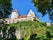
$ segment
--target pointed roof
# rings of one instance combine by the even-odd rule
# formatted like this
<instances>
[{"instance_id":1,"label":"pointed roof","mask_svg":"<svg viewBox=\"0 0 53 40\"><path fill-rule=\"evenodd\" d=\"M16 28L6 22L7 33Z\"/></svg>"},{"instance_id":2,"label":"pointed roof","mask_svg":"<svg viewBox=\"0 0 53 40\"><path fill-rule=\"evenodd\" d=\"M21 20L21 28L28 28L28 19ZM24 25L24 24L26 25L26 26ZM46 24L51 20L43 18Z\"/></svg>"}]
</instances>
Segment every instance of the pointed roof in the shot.
<instances>
[{"instance_id":1,"label":"pointed roof","mask_svg":"<svg viewBox=\"0 0 53 40\"><path fill-rule=\"evenodd\" d=\"M31 8L29 12L33 12Z\"/></svg>"},{"instance_id":2,"label":"pointed roof","mask_svg":"<svg viewBox=\"0 0 53 40\"><path fill-rule=\"evenodd\" d=\"M14 12L19 15L20 15L18 11L16 10L18 9L14 9L13 12Z\"/></svg>"},{"instance_id":3,"label":"pointed roof","mask_svg":"<svg viewBox=\"0 0 53 40\"><path fill-rule=\"evenodd\" d=\"M28 14L32 13L35 14L31 8Z\"/></svg>"},{"instance_id":4,"label":"pointed roof","mask_svg":"<svg viewBox=\"0 0 53 40\"><path fill-rule=\"evenodd\" d=\"M17 9L14 9L13 12L17 12Z\"/></svg>"},{"instance_id":5,"label":"pointed roof","mask_svg":"<svg viewBox=\"0 0 53 40\"><path fill-rule=\"evenodd\" d=\"M34 12L31 8L28 14L29 15L31 13L33 13L34 16L38 18L39 18Z\"/></svg>"},{"instance_id":6,"label":"pointed roof","mask_svg":"<svg viewBox=\"0 0 53 40\"><path fill-rule=\"evenodd\" d=\"M30 15L34 15L35 17L35 14L32 10L31 8L28 14L28 17Z\"/></svg>"}]
</instances>

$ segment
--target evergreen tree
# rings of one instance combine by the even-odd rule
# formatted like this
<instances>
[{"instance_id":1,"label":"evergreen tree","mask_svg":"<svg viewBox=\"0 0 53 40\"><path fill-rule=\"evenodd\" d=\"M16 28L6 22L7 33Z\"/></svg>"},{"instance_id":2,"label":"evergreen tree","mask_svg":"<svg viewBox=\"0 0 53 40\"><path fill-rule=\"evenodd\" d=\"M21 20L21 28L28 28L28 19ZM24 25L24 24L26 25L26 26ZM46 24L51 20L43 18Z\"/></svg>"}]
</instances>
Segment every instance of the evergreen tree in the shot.
<instances>
[{"instance_id":1,"label":"evergreen tree","mask_svg":"<svg viewBox=\"0 0 53 40\"><path fill-rule=\"evenodd\" d=\"M10 16L12 9L12 4L11 0L0 0L0 18L7 18L9 14Z\"/></svg>"}]
</instances>

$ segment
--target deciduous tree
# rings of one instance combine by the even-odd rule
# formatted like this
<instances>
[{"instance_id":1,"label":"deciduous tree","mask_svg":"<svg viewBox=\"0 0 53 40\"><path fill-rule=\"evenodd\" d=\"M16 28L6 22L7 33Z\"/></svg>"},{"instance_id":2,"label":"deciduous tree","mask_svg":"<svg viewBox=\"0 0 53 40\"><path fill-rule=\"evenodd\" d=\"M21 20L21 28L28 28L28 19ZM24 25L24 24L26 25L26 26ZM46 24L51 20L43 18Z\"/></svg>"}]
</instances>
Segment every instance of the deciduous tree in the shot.
<instances>
[{"instance_id":1,"label":"deciduous tree","mask_svg":"<svg viewBox=\"0 0 53 40\"><path fill-rule=\"evenodd\" d=\"M53 19L53 11L52 13L53 7L53 2L52 4L53 1L51 0L32 0L34 4L37 8L40 13L41 11L41 13L43 16L47 14L48 12L49 15L49 17L52 21Z\"/></svg>"}]
</instances>

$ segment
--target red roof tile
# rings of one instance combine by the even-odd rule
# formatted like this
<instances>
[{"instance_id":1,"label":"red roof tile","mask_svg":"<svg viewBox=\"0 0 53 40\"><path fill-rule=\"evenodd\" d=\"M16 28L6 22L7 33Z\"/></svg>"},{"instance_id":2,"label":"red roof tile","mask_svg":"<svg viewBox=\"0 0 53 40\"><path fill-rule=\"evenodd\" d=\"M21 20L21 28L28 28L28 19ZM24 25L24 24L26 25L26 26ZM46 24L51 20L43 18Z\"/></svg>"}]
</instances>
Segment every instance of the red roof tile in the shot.
<instances>
[{"instance_id":1,"label":"red roof tile","mask_svg":"<svg viewBox=\"0 0 53 40\"><path fill-rule=\"evenodd\" d=\"M27 16L28 15L24 16L18 16L18 18L26 18Z\"/></svg>"}]
</instances>

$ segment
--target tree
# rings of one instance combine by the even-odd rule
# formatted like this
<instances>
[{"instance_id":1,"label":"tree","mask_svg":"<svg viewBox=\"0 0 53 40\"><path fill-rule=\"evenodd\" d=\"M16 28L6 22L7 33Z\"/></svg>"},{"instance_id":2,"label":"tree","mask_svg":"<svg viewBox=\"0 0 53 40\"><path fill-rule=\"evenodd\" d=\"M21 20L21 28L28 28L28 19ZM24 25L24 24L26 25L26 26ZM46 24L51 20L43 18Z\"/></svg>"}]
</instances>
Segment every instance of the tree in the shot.
<instances>
[{"instance_id":1,"label":"tree","mask_svg":"<svg viewBox=\"0 0 53 40\"><path fill-rule=\"evenodd\" d=\"M7 18L8 16L8 14L9 16L12 10L12 5L11 0L0 0L0 18Z\"/></svg>"},{"instance_id":2,"label":"tree","mask_svg":"<svg viewBox=\"0 0 53 40\"><path fill-rule=\"evenodd\" d=\"M49 11L51 7L50 4L51 6L51 0L33 0L34 4L38 9L38 11L39 11L43 14L41 15L45 15L47 10L48 11Z\"/></svg>"},{"instance_id":3,"label":"tree","mask_svg":"<svg viewBox=\"0 0 53 40\"><path fill-rule=\"evenodd\" d=\"M53 6L52 2L53 2L52 0L32 0L32 1L37 8L39 12L41 12L43 16L48 13L49 15L49 17L52 21L53 19L53 17L52 19L53 15L52 14ZM51 16L51 15L52 15L52 16Z\"/></svg>"},{"instance_id":4,"label":"tree","mask_svg":"<svg viewBox=\"0 0 53 40\"><path fill-rule=\"evenodd\" d=\"M11 3L11 0L0 0L0 20L1 18L7 18L9 14L10 15L12 10L12 3ZM6 36L7 36L6 32L8 28L7 28L7 25L2 21L2 24L1 25L2 25L2 27L0 26L1 30L0 31L2 32L2 35L1 36L3 35L3 37L1 37L1 40L2 40L2 38L4 38L3 40L5 39ZM4 20L4 19L3 19ZM6 27L6 28L5 28ZM2 31L1 31L2 30Z\"/></svg>"}]
</instances>

